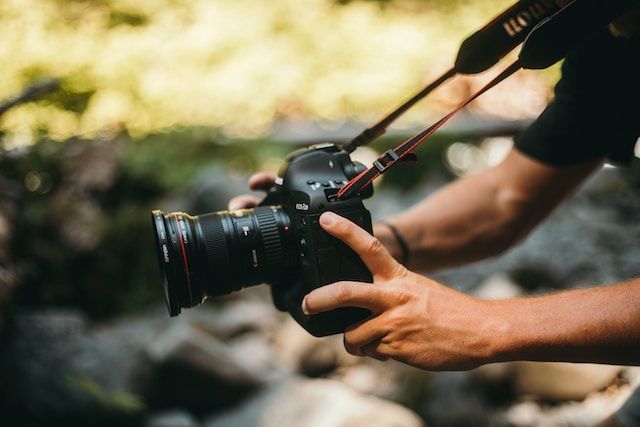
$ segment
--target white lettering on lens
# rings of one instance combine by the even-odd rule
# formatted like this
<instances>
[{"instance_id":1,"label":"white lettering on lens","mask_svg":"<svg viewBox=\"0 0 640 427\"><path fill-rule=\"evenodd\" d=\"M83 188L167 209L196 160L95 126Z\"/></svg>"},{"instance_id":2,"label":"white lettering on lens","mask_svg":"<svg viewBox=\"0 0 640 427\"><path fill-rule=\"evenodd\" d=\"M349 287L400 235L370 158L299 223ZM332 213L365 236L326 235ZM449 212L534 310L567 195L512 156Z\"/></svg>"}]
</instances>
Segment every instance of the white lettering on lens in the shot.
<instances>
[{"instance_id":1,"label":"white lettering on lens","mask_svg":"<svg viewBox=\"0 0 640 427\"><path fill-rule=\"evenodd\" d=\"M253 249L252 252L253 267L258 267L258 260L257 253L255 249Z\"/></svg>"},{"instance_id":2,"label":"white lettering on lens","mask_svg":"<svg viewBox=\"0 0 640 427\"><path fill-rule=\"evenodd\" d=\"M163 251L164 261L165 263L169 263L170 261L169 256L168 249L166 244L163 244L162 247Z\"/></svg>"},{"instance_id":3,"label":"white lettering on lens","mask_svg":"<svg viewBox=\"0 0 640 427\"><path fill-rule=\"evenodd\" d=\"M180 219L179 223L181 231L181 236L184 243L186 246L188 243L186 228L186 225L184 221Z\"/></svg>"}]
</instances>

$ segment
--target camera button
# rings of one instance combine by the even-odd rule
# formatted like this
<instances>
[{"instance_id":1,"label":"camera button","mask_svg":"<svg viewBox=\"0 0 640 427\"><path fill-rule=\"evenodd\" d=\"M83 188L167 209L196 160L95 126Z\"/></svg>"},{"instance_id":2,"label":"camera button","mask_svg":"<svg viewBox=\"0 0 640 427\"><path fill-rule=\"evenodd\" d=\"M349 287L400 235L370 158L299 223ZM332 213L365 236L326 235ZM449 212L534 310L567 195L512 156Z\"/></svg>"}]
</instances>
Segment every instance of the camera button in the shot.
<instances>
[{"instance_id":1,"label":"camera button","mask_svg":"<svg viewBox=\"0 0 640 427\"><path fill-rule=\"evenodd\" d=\"M302 256L303 257L308 255L308 247L307 240L304 238L300 238L299 240L299 244L300 256Z\"/></svg>"},{"instance_id":2,"label":"camera button","mask_svg":"<svg viewBox=\"0 0 640 427\"><path fill-rule=\"evenodd\" d=\"M323 182L321 185L324 187L330 187L330 183L328 182Z\"/></svg>"},{"instance_id":3,"label":"camera button","mask_svg":"<svg viewBox=\"0 0 640 427\"><path fill-rule=\"evenodd\" d=\"M313 185L317 182L313 180L312 180L308 180L306 183L309 185Z\"/></svg>"}]
</instances>

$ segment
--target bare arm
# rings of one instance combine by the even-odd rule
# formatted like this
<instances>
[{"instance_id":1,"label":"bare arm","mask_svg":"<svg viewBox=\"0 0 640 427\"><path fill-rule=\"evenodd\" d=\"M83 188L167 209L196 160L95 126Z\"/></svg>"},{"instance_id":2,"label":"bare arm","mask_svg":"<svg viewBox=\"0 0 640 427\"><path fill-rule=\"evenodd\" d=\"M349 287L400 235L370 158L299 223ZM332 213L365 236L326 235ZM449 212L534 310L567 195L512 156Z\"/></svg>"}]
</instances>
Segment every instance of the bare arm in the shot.
<instances>
[{"instance_id":1,"label":"bare arm","mask_svg":"<svg viewBox=\"0 0 640 427\"><path fill-rule=\"evenodd\" d=\"M468 176L448 185L430 197L392 218L390 222L396 226L405 237L409 245L411 255L408 267L415 270L430 271L478 260L499 254L521 239L542 220L593 171L600 166L601 160L565 167L552 167L535 160L514 149L501 164L475 175ZM374 228L374 233L395 258L399 260L399 248L392 234L386 227L378 225Z\"/></svg>"},{"instance_id":2,"label":"bare arm","mask_svg":"<svg viewBox=\"0 0 640 427\"><path fill-rule=\"evenodd\" d=\"M497 344L495 360L521 360L585 362L623 364L640 364L640 279L635 279L625 283L595 288L567 291L539 297L487 302L505 327L505 333L496 338Z\"/></svg>"}]
</instances>

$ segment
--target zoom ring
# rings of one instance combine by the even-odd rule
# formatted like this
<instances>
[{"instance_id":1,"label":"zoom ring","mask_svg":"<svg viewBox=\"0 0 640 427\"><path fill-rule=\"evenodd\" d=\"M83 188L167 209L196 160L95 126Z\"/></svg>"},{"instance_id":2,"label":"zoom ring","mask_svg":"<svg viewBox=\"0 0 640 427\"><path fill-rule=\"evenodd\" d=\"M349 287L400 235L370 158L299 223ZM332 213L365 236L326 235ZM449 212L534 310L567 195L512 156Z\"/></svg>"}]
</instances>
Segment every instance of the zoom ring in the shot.
<instances>
[{"instance_id":1,"label":"zoom ring","mask_svg":"<svg viewBox=\"0 0 640 427\"><path fill-rule=\"evenodd\" d=\"M262 207L256 209L255 212L256 216L262 236L266 265L274 271L283 265L283 256L282 245L277 224L274 213L270 207Z\"/></svg>"}]
</instances>

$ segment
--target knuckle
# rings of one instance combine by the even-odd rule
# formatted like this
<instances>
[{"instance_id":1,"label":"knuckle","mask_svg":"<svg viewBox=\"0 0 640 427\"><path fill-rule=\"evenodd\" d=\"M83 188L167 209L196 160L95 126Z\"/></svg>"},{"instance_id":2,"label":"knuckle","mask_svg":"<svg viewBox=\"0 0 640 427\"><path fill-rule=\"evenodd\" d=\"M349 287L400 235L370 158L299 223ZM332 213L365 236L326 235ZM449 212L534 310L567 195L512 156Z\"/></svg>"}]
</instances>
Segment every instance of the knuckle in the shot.
<instances>
[{"instance_id":1,"label":"knuckle","mask_svg":"<svg viewBox=\"0 0 640 427\"><path fill-rule=\"evenodd\" d=\"M390 330L394 330L396 331L400 330L403 326L407 324L407 318L403 315L398 313L394 313L390 315L389 316L387 320L388 324Z\"/></svg>"},{"instance_id":2,"label":"knuckle","mask_svg":"<svg viewBox=\"0 0 640 427\"><path fill-rule=\"evenodd\" d=\"M351 288L348 284L344 283L340 283L336 284L335 292L335 296L337 300L346 302L350 301L353 295L353 292Z\"/></svg>"},{"instance_id":3,"label":"knuckle","mask_svg":"<svg viewBox=\"0 0 640 427\"><path fill-rule=\"evenodd\" d=\"M402 288L394 287L388 286L390 287L386 290L387 296L387 300L392 302L392 306L399 306L407 302L410 298L410 294Z\"/></svg>"},{"instance_id":4,"label":"knuckle","mask_svg":"<svg viewBox=\"0 0 640 427\"><path fill-rule=\"evenodd\" d=\"M383 247L380 241L376 238L373 237L368 240L365 250L368 254L376 254L380 252L383 248Z\"/></svg>"}]
</instances>

